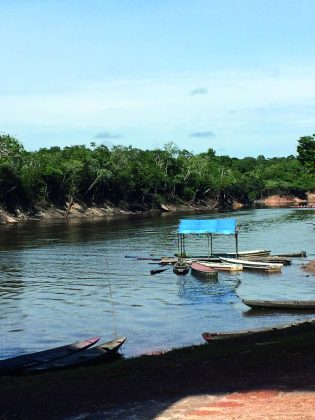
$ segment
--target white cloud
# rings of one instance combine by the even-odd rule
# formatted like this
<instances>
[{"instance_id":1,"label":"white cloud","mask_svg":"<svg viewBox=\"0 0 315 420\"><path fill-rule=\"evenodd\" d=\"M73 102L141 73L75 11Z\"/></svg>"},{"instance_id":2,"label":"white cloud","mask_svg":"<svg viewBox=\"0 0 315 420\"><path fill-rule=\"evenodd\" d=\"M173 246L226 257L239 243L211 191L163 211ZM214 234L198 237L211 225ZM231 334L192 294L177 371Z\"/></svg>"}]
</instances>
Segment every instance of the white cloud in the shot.
<instances>
[{"instance_id":1,"label":"white cloud","mask_svg":"<svg viewBox=\"0 0 315 420\"><path fill-rule=\"evenodd\" d=\"M145 80L129 80L113 83L87 84L77 91L54 94L5 95L0 97L0 124L3 131L8 127L22 126L43 127L59 127L68 131L89 127L95 132L124 133L128 142L136 147L150 148L153 144L165 142L172 138L180 147L186 147L190 132L209 132L209 126L216 135L215 140L218 146L234 150L233 139L238 139L238 148L253 147L252 137L272 143L281 131L283 137L292 138L292 145L299 130L301 136L307 134L309 130L313 131L314 123L315 72L311 69L290 69L274 72L225 72L171 77L167 79ZM198 101L193 100L187 93L191 91L190 86L207 86L208 94L198 95ZM201 141L192 146L196 151L208 145Z\"/></svg>"}]
</instances>

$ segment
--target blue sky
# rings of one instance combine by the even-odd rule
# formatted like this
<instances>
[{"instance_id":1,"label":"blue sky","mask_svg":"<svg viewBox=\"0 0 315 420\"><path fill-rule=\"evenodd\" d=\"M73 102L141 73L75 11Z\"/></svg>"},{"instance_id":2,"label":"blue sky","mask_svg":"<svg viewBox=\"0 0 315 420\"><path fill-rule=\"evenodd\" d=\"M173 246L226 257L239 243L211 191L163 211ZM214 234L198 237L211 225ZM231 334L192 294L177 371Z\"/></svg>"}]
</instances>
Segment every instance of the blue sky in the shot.
<instances>
[{"instance_id":1,"label":"blue sky","mask_svg":"<svg viewBox=\"0 0 315 420\"><path fill-rule=\"evenodd\" d=\"M89 144L93 141L98 144L131 146L146 149L161 147L170 141L195 153L212 148L219 154L241 157L263 155L267 157L295 154L299 136L314 134L315 124L315 2L311 0L119 0L48 0L42 1L0 0L0 131L16 136L28 151L55 145Z\"/></svg>"}]
</instances>

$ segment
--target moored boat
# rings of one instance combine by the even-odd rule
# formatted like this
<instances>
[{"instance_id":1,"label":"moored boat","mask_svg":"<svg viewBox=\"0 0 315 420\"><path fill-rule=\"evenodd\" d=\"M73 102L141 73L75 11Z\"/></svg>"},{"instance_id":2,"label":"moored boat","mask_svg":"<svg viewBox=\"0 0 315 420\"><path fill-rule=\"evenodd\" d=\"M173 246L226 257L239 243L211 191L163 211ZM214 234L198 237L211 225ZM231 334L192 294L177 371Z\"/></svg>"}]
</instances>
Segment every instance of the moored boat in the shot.
<instances>
[{"instance_id":1,"label":"moored boat","mask_svg":"<svg viewBox=\"0 0 315 420\"><path fill-rule=\"evenodd\" d=\"M74 354L66 356L57 360L53 360L49 362L36 366L27 369L27 371L37 372L41 371L58 369L74 367L89 364L101 362L108 361L112 359L116 356L119 349L126 341L126 337L121 337L108 342L103 343L98 346L90 348Z\"/></svg>"},{"instance_id":2,"label":"moored boat","mask_svg":"<svg viewBox=\"0 0 315 420\"><path fill-rule=\"evenodd\" d=\"M292 264L292 259L288 257L284 257L271 255L269 256L247 256L246 259L257 262L275 263L279 263L287 266Z\"/></svg>"},{"instance_id":3,"label":"moored boat","mask_svg":"<svg viewBox=\"0 0 315 420\"><path fill-rule=\"evenodd\" d=\"M218 271L210 267L208 267L204 265L197 262L192 262L191 267L190 265L192 274L194 274L198 276L209 278L217 278L218 274Z\"/></svg>"},{"instance_id":4,"label":"moored boat","mask_svg":"<svg viewBox=\"0 0 315 420\"><path fill-rule=\"evenodd\" d=\"M257 249L255 250L239 251L238 254L238 256L244 257L249 256L266 256L270 255L271 250ZM236 254L234 253L222 253L221 256L236 256Z\"/></svg>"},{"instance_id":5,"label":"moored boat","mask_svg":"<svg viewBox=\"0 0 315 420\"><path fill-rule=\"evenodd\" d=\"M256 261L230 258L224 258L220 257L221 261L224 262L235 264L240 264L242 265L244 269L253 270L264 271L269 273L272 272L278 272L282 270L283 264L277 263L269 263Z\"/></svg>"},{"instance_id":6,"label":"moored boat","mask_svg":"<svg viewBox=\"0 0 315 420\"><path fill-rule=\"evenodd\" d=\"M291 253L277 254L278 257L298 257L296 258L302 257L302 258L307 256L306 251L301 251L299 252Z\"/></svg>"},{"instance_id":7,"label":"moored boat","mask_svg":"<svg viewBox=\"0 0 315 420\"><path fill-rule=\"evenodd\" d=\"M54 360L80 352L90 347L99 341L100 337L94 337L81 342L77 342L59 347L37 352L28 354L25 354L4 360L0 360L0 375L13 374L30 367L34 367Z\"/></svg>"},{"instance_id":8,"label":"moored boat","mask_svg":"<svg viewBox=\"0 0 315 420\"><path fill-rule=\"evenodd\" d=\"M203 265L214 269L218 271L228 271L232 272L241 271L243 270L243 266L240 264L231 264L220 262L210 262L198 261L198 263Z\"/></svg>"},{"instance_id":9,"label":"moored boat","mask_svg":"<svg viewBox=\"0 0 315 420\"><path fill-rule=\"evenodd\" d=\"M189 271L189 267L188 263L184 260L183 259L179 259L174 265L173 268L173 272L178 275L184 275L188 273Z\"/></svg>"},{"instance_id":10,"label":"moored boat","mask_svg":"<svg viewBox=\"0 0 315 420\"><path fill-rule=\"evenodd\" d=\"M315 301L292 300L254 300L242 299L242 302L246 305L254 309L264 308L281 309L293 309L297 310L314 309L315 311Z\"/></svg>"}]
</instances>

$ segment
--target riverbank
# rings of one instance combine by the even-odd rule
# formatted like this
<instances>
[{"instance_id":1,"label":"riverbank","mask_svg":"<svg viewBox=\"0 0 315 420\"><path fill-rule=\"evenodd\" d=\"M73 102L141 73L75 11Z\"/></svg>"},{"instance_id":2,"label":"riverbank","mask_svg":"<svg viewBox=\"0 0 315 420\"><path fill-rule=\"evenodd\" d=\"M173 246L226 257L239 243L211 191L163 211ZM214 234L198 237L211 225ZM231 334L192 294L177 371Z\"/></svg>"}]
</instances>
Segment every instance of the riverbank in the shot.
<instances>
[{"instance_id":1,"label":"riverbank","mask_svg":"<svg viewBox=\"0 0 315 420\"><path fill-rule=\"evenodd\" d=\"M88 367L65 371L41 373L33 376L0 378L1 396L1 408L0 419L41 419L46 418L57 419L89 413L100 413L98 418L137 418L150 419L157 418L164 410L183 399L207 401L209 406L209 398L216 398L237 393L243 393L245 399L248 392L270 392L275 394L286 391L304 393L313 397L315 390L314 369L315 321L294 326L288 330L276 330L256 336L237 338L226 341L214 341L210 344L178 349L159 355L144 356ZM305 418L299 414L308 414L301 405L294 418Z\"/></svg>"},{"instance_id":2,"label":"riverbank","mask_svg":"<svg viewBox=\"0 0 315 420\"><path fill-rule=\"evenodd\" d=\"M100 206L87 206L76 202L69 206L68 204L63 208L57 208L52 206L44 208L45 207L36 207L30 210L15 209L14 213L3 210L0 209L0 224L6 224L22 222L30 220L53 219L92 218L112 216L123 215L141 214L157 212L190 212L215 210L219 210L217 204L212 201L195 204L190 203L174 204L166 203L156 207L148 207L139 204L121 203L117 206L116 206L111 203L104 203ZM235 208L239 208L243 206L238 203L235 203Z\"/></svg>"},{"instance_id":3,"label":"riverbank","mask_svg":"<svg viewBox=\"0 0 315 420\"><path fill-rule=\"evenodd\" d=\"M98 206L94 205L90 206L81 203L73 202L70 206L68 202L64 207L58 208L53 206L45 207L36 206L29 210L18 208L11 212L0 208L0 224L9 224L28 221L28 220L55 219L88 218L93 218L120 215L142 214L156 212L186 212L209 211L218 211L223 209L216 200L209 200L196 203L162 203L155 207L151 207L137 203L128 203L120 202L117 206L109 202ZM272 196L259 200L255 200L254 204L273 207L282 207L291 204L298 204L304 201L296 197L286 196ZM235 200L226 204L226 209L237 210L249 205Z\"/></svg>"}]
</instances>

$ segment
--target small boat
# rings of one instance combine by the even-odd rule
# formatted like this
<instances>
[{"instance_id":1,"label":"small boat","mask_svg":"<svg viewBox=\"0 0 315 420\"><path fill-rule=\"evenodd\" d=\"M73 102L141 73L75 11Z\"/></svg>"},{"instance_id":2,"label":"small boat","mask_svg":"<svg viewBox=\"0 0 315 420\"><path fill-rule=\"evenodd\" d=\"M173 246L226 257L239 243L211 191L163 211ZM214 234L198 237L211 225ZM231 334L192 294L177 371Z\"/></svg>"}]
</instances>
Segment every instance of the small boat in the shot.
<instances>
[{"instance_id":1,"label":"small boat","mask_svg":"<svg viewBox=\"0 0 315 420\"><path fill-rule=\"evenodd\" d=\"M192 262L191 266L191 270L192 274L194 274L198 276L210 278L217 278L218 274L218 271L210 267L208 267L205 265L201 264L197 262Z\"/></svg>"},{"instance_id":2,"label":"small boat","mask_svg":"<svg viewBox=\"0 0 315 420\"><path fill-rule=\"evenodd\" d=\"M281 254L277 254L278 257L293 257L291 258L298 257L296 258L301 257L305 257L307 256L306 251L299 251L301 252L289 253Z\"/></svg>"},{"instance_id":3,"label":"small boat","mask_svg":"<svg viewBox=\"0 0 315 420\"><path fill-rule=\"evenodd\" d=\"M256 329L245 330L225 332L206 332L202 333L202 337L209 343L215 340L227 340L236 338L240 338L255 335L262 335L262 336L266 334L271 333L278 331L288 331L295 328L303 325L306 326L314 324L314 321L309 321L302 320L289 324L278 324L271 327L264 327Z\"/></svg>"},{"instance_id":4,"label":"small boat","mask_svg":"<svg viewBox=\"0 0 315 420\"><path fill-rule=\"evenodd\" d=\"M81 342L77 342L59 347L37 352L29 354L26 354L3 360L0 360L0 375L4 374L4 375L17 373L17 372L27 368L38 366L42 364L80 352L90 347L99 341L100 337L94 337Z\"/></svg>"},{"instance_id":5,"label":"small boat","mask_svg":"<svg viewBox=\"0 0 315 420\"><path fill-rule=\"evenodd\" d=\"M228 258L221 258L221 261L234 264L240 264L242 265L244 269L263 271L270 273L271 272L278 272L282 270L283 264L277 263L268 263L249 260L236 259Z\"/></svg>"},{"instance_id":6,"label":"small boat","mask_svg":"<svg viewBox=\"0 0 315 420\"><path fill-rule=\"evenodd\" d=\"M261 309L265 308L280 309L293 309L297 310L314 309L315 311L315 301L292 300L281 300L277 301L267 300L254 300L242 299L243 303L248 306L255 309L261 308Z\"/></svg>"},{"instance_id":7,"label":"small boat","mask_svg":"<svg viewBox=\"0 0 315 420\"><path fill-rule=\"evenodd\" d=\"M229 272L241 271L243 270L243 266L240 264L231 264L219 262L215 263L216 262L210 262L198 261L198 263L203 265L214 269L218 271L231 271Z\"/></svg>"},{"instance_id":8,"label":"small boat","mask_svg":"<svg viewBox=\"0 0 315 420\"><path fill-rule=\"evenodd\" d=\"M257 249L255 250L239 251L238 254L238 256L246 257L247 256L265 256L270 255L271 250ZM226 256L236 256L236 253L227 253L223 254L221 254L219 255Z\"/></svg>"},{"instance_id":9,"label":"small boat","mask_svg":"<svg viewBox=\"0 0 315 420\"><path fill-rule=\"evenodd\" d=\"M292 259L287 257L276 256L272 255L273 256L247 256L246 258L249 260L257 262L277 263L279 263L287 266L292 264Z\"/></svg>"},{"instance_id":10,"label":"small boat","mask_svg":"<svg viewBox=\"0 0 315 420\"><path fill-rule=\"evenodd\" d=\"M247 330L242 331L222 332L206 332L202 333L202 337L209 343L215 340L226 340L249 336L261 333L273 331L276 328L265 329L261 328L263 329Z\"/></svg>"},{"instance_id":11,"label":"small boat","mask_svg":"<svg viewBox=\"0 0 315 420\"><path fill-rule=\"evenodd\" d=\"M173 272L178 275L184 275L188 273L189 271L189 267L188 263L184 260L183 259L179 259L174 265L173 268Z\"/></svg>"},{"instance_id":12,"label":"small boat","mask_svg":"<svg viewBox=\"0 0 315 420\"><path fill-rule=\"evenodd\" d=\"M116 356L119 349L124 343L126 341L126 337L121 337L116 339L99 345L71 355L66 356L57 360L53 360L49 362L36 366L27 369L27 371L37 372L42 371L59 369L66 368L101 362L107 361L112 359Z\"/></svg>"}]
</instances>

